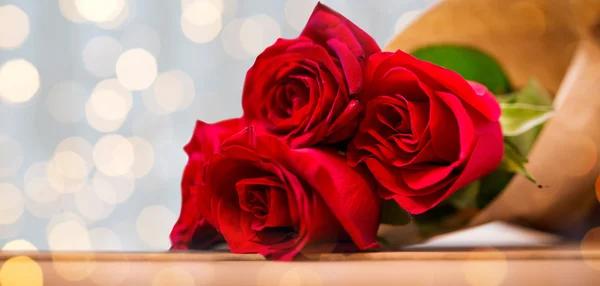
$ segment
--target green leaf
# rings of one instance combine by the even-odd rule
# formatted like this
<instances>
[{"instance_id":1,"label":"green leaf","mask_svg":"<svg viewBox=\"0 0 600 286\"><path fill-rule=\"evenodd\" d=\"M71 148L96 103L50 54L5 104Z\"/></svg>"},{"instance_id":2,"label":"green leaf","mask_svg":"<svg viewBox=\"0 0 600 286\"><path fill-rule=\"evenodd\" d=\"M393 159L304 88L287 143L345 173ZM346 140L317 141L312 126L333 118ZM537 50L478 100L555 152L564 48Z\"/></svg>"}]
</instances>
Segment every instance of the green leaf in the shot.
<instances>
[{"instance_id":1,"label":"green leaf","mask_svg":"<svg viewBox=\"0 0 600 286\"><path fill-rule=\"evenodd\" d=\"M505 73L498 62L490 56L474 48L466 46L440 45L436 46L431 46L419 49L411 54L422 60L428 61L454 71L466 79L477 82L484 85L494 94L504 94L511 91L510 83Z\"/></svg>"},{"instance_id":2,"label":"green leaf","mask_svg":"<svg viewBox=\"0 0 600 286\"><path fill-rule=\"evenodd\" d=\"M520 103L536 105L548 106L552 106L552 97L548 91L536 80L532 78L527 85L520 90L516 92L505 95L496 96L501 103Z\"/></svg>"},{"instance_id":3,"label":"green leaf","mask_svg":"<svg viewBox=\"0 0 600 286\"><path fill-rule=\"evenodd\" d=\"M449 202L453 204L456 208L460 209L464 209L470 207L477 207L477 199L478 199L481 182L477 180L462 188L453 194L448 198Z\"/></svg>"},{"instance_id":4,"label":"green leaf","mask_svg":"<svg viewBox=\"0 0 600 286\"><path fill-rule=\"evenodd\" d=\"M503 138L512 144L519 152L521 154L526 157L529 153L535 142L543 127L543 124L537 126L530 130L518 136L508 137Z\"/></svg>"},{"instance_id":5,"label":"green leaf","mask_svg":"<svg viewBox=\"0 0 600 286\"><path fill-rule=\"evenodd\" d=\"M536 181L527 170L525 167L527 160L511 143L505 141L504 148L504 155L501 163L499 168L522 175L531 181L531 182L536 183Z\"/></svg>"},{"instance_id":6,"label":"green leaf","mask_svg":"<svg viewBox=\"0 0 600 286\"><path fill-rule=\"evenodd\" d=\"M552 107L548 106L534 105L522 103L501 103L500 106L502 111L500 119L500 124L501 124L504 136L518 136L545 122L554 115Z\"/></svg>"},{"instance_id":7,"label":"green leaf","mask_svg":"<svg viewBox=\"0 0 600 286\"><path fill-rule=\"evenodd\" d=\"M382 200L381 211L381 223L386 224L398 226L399 225L404 225L408 224L413 220L410 214L399 206L394 200Z\"/></svg>"},{"instance_id":8,"label":"green leaf","mask_svg":"<svg viewBox=\"0 0 600 286\"><path fill-rule=\"evenodd\" d=\"M536 80L532 79L527 85L518 91L507 95L497 96L497 99L502 103L519 103L546 106L550 107L552 104L552 97L548 91ZM543 123L533 128L532 129L517 136L513 136L505 139L511 142L515 146L516 146L522 155L527 156L543 127Z\"/></svg>"}]
</instances>

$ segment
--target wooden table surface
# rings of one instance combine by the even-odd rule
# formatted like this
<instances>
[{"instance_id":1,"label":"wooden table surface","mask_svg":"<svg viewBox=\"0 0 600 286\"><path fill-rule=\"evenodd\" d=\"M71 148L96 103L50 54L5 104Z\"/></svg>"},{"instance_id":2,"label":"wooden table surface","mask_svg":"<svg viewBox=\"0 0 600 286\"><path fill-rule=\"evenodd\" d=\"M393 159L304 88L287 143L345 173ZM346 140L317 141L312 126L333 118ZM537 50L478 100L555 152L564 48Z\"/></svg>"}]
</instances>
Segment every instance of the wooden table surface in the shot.
<instances>
[{"instance_id":1,"label":"wooden table surface","mask_svg":"<svg viewBox=\"0 0 600 286\"><path fill-rule=\"evenodd\" d=\"M23 285L79 285L600 285L600 248L582 250L577 246L562 246L551 248L521 249L449 249L397 252L376 252L372 253L308 255L306 260L290 262L270 262L258 255L238 255L227 253L95 253L0 252L0 286Z\"/></svg>"}]
</instances>

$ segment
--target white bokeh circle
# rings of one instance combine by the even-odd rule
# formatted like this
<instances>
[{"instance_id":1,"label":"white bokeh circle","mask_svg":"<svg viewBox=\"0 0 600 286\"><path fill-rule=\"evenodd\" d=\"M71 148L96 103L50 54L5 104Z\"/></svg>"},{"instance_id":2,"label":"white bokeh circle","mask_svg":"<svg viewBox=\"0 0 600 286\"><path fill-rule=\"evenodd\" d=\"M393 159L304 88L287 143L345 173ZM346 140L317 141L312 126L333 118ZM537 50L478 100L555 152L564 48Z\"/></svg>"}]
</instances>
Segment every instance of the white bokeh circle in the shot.
<instances>
[{"instance_id":1,"label":"white bokeh circle","mask_svg":"<svg viewBox=\"0 0 600 286\"><path fill-rule=\"evenodd\" d=\"M11 5L0 6L0 49L9 50L15 49L21 46L29 34L30 30L29 18L27 14L17 6Z\"/></svg>"},{"instance_id":2,"label":"white bokeh circle","mask_svg":"<svg viewBox=\"0 0 600 286\"><path fill-rule=\"evenodd\" d=\"M116 72L117 78L122 85L129 90L136 91L143 90L149 87L155 79L158 73L156 59L151 53L146 50L138 48L125 51L119 58L116 65Z\"/></svg>"},{"instance_id":3,"label":"white bokeh circle","mask_svg":"<svg viewBox=\"0 0 600 286\"><path fill-rule=\"evenodd\" d=\"M134 162L134 150L132 145L127 139L120 135L114 134L103 136L95 145L93 152L93 158L97 169L107 176L123 176L130 172L130 170Z\"/></svg>"},{"instance_id":4,"label":"white bokeh circle","mask_svg":"<svg viewBox=\"0 0 600 286\"><path fill-rule=\"evenodd\" d=\"M246 18L243 22L240 29L240 42L245 51L255 56L261 53L266 48L274 43L280 36L281 30L277 21L265 14L259 14Z\"/></svg>"},{"instance_id":5,"label":"white bokeh circle","mask_svg":"<svg viewBox=\"0 0 600 286\"><path fill-rule=\"evenodd\" d=\"M28 61L23 59L14 59L6 62L0 67L0 98L2 98L10 103L23 103L28 101L39 91L40 85L40 76L36 67Z\"/></svg>"}]
</instances>

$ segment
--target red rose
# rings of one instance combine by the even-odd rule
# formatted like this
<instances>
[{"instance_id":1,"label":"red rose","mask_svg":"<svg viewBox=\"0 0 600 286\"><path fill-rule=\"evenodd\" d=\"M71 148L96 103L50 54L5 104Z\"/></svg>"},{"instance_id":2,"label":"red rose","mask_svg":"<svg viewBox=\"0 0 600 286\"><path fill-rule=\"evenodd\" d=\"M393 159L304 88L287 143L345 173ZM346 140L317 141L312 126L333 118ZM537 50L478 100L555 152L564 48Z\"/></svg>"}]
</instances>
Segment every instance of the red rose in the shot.
<instances>
[{"instance_id":1,"label":"red rose","mask_svg":"<svg viewBox=\"0 0 600 286\"><path fill-rule=\"evenodd\" d=\"M255 136L251 126L224 141L216 154L203 154L210 157L202 171L202 180L190 187L199 213L221 233L234 253L260 253L270 258L287 260L292 258L301 251L321 250L324 245L333 248L337 244L346 246L350 243L362 250L378 246L375 241L380 212L380 200L375 192L375 184L370 177L348 166L344 157L332 150L310 149L293 150L277 138L269 135ZM204 133L203 138L212 136L210 125L202 125L195 133Z\"/></svg>"},{"instance_id":2,"label":"red rose","mask_svg":"<svg viewBox=\"0 0 600 286\"><path fill-rule=\"evenodd\" d=\"M364 162L381 185L380 194L385 199L393 198L401 206L411 213L421 213L431 208L460 188L494 170L503 157L503 137L499 122L500 108L493 95L484 87L474 83L470 84L454 72L415 58L401 51L393 53L384 52L371 56L367 64L365 78L365 90L358 98L367 106L357 134L349 146L348 157L351 166Z\"/></svg>"},{"instance_id":3,"label":"red rose","mask_svg":"<svg viewBox=\"0 0 600 286\"><path fill-rule=\"evenodd\" d=\"M180 216L172 230L170 237L172 244L172 249L182 250L189 249L205 249L223 241L222 236L201 216L196 204L189 189L202 179L202 167L210 157L210 154L216 153L223 140L240 131L243 128L241 119L230 119L214 124L207 124L201 121L197 121L194 133L190 141L184 148L189 158L188 163L185 168L181 184L182 196L182 204Z\"/></svg>"},{"instance_id":4,"label":"red rose","mask_svg":"<svg viewBox=\"0 0 600 286\"><path fill-rule=\"evenodd\" d=\"M375 41L367 34L341 15L322 4L318 4L299 38L290 40L280 39L258 56L255 63L247 72L243 92L242 104L244 112L244 118L264 131L277 135L293 147L306 147L321 143L332 143L347 139L355 134L358 123L358 115L362 109L355 96L363 89L363 70L364 62L371 54L381 51Z\"/></svg>"}]
</instances>

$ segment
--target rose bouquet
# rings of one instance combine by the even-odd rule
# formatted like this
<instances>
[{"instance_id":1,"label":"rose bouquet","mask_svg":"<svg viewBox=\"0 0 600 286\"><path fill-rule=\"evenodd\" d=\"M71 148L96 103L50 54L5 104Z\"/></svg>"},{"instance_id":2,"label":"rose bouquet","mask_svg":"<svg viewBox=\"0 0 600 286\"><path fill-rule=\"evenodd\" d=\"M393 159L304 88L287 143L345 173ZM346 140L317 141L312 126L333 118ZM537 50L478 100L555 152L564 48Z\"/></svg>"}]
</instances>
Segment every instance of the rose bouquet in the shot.
<instances>
[{"instance_id":1,"label":"rose bouquet","mask_svg":"<svg viewBox=\"0 0 600 286\"><path fill-rule=\"evenodd\" d=\"M182 213L171 234L172 249L206 249L224 241L233 253L259 253L271 259L288 260L306 253L319 252L347 252L377 249L384 240L377 237L380 224L404 225L411 221L410 214L421 214L457 196L464 197L472 193L473 185L499 168L529 176L523 166L524 159L513 143L503 136L521 134L542 123L551 114L547 109L515 102L516 95L496 98L485 85L467 80L456 72L400 51L383 52L371 37L343 16L319 3L298 38L278 40L259 55L247 73L242 96L243 117L210 124L198 121L191 140L185 147L189 160L182 177ZM451 214L435 212L437 220L428 220L423 226L438 222Z\"/></svg>"}]
</instances>

